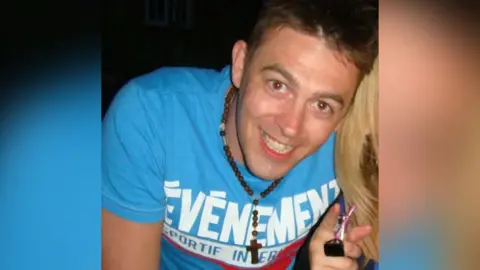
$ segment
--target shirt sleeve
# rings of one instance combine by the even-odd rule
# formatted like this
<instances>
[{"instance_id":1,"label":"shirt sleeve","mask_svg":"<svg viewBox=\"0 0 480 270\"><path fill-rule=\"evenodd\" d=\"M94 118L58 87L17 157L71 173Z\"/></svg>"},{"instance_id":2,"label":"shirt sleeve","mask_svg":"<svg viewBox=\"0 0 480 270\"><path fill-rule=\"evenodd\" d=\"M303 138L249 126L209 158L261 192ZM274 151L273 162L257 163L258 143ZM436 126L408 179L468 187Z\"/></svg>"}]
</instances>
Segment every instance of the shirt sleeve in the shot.
<instances>
[{"instance_id":1,"label":"shirt sleeve","mask_svg":"<svg viewBox=\"0 0 480 270\"><path fill-rule=\"evenodd\" d=\"M102 204L103 208L122 218L141 223L150 223L164 221L165 198L163 184L163 166L164 156L162 124L162 105L159 99L153 100L148 96L148 92L131 82L120 90L111 105L103 121L102 140Z\"/></svg>"}]
</instances>

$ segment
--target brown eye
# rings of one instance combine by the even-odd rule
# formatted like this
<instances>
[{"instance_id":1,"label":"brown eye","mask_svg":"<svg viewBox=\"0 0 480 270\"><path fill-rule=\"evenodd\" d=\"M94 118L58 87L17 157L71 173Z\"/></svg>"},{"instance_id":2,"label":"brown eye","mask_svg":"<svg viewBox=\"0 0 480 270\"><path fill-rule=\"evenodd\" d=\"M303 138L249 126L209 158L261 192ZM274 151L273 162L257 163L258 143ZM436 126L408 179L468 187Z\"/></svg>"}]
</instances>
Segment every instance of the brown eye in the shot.
<instances>
[{"instance_id":1,"label":"brown eye","mask_svg":"<svg viewBox=\"0 0 480 270\"><path fill-rule=\"evenodd\" d=\"M285 91L286 89L286 88L285 84L282 83L278 81L274 80L270 81L269 84L270 88L274 91Z\"/></svg>"},{"instance_id":2,"label":"brown eye","mask_svg":"<svg viewBox=\"0 0 480 270\"><path fill-rule=\"evenodd\" d=\"M324 102L319 102L318 107L319 109L323 110L328 108L328 104L327 104Z\"/></svg>"},{"instance_id":3,"label":"brown eye","mask_svg":"<svg viewBox=\"0 0 480 270\"><path fill-rule=\"evenodd\" d=\"M329 113L333 111L330 105L326 102L322 101L318 101L316 104L316 109L322 112L327 112Z\"/></svg>"}]
</instances>

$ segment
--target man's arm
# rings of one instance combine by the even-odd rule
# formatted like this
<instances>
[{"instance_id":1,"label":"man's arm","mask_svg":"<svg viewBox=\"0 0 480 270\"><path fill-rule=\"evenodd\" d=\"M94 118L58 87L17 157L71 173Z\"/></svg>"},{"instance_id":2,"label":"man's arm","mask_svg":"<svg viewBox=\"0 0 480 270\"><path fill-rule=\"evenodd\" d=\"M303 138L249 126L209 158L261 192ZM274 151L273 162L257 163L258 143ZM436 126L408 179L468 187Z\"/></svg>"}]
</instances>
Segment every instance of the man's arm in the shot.
<instances>
[{"instance_id":1,"label":"man's arm","mask_svg":"<svg viewBox=\"0 0 480 270\"><path fill-rule=\"evenodd\" d=\"M163 222L155 223L136 223L119 217L111 213L104 209L102 212L102 270L158 270L160 259L161 235L163 228Z\"/></svg>"},{"instance_id":2,"label":"man's arm","mask_svg":"<svg viewBox=\"0 0 480 270\"><path fill-rule=\"evenodd\" d=\"M165 156L163 130L163 112L164 108L160 99L151 96L153 91L147 91L130 82L119 91L107 113L103 123L102 160L102 270L159 270L160 248L163 221L165 210L164 177L163 172Z\"/></svg>"}]
</instances>

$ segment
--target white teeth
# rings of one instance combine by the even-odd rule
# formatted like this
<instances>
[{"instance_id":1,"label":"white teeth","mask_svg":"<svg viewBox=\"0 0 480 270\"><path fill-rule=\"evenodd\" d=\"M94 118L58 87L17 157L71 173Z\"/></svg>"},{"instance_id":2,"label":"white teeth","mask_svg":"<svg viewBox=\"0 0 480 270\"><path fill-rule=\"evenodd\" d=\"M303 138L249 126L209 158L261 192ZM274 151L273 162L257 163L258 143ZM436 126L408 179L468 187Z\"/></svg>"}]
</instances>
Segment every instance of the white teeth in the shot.
<instances>
[{"instance_id":1,"label":"white teeth","mask_svg":"<svg viewBox=\"0 0 480 270\"><path fill-rule=\"evenodd\" d=\"M293 146L286 145L279 142L275 140L269 136L264 132L262 132L262 136L267 146L272 150L280 154L285 154L293 150Z\"/></svg>"}]
</instances>

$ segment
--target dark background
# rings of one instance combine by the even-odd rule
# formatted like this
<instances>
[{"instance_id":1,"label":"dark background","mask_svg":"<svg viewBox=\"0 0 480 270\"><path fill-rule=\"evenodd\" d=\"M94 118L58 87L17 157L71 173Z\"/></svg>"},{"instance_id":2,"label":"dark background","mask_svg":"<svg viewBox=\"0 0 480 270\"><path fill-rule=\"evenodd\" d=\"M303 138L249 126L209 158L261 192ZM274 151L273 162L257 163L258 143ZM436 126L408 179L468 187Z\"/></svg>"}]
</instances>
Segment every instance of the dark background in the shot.
<instances>
[{"instance_id":1,"label":"dark background","mask_svg":"<svg viewBox=\"0 0 480 270\"><path fill-rule=\"evenodd\" d=\"M262 4L262 0L128 0L107 0L105 3L102 39L102 117L120 87L132 78L152 71L163 66L192 66L219 69L230 63L232 46L236 40L247 38L255 22Z\"/></svg>"}]
</instances>

